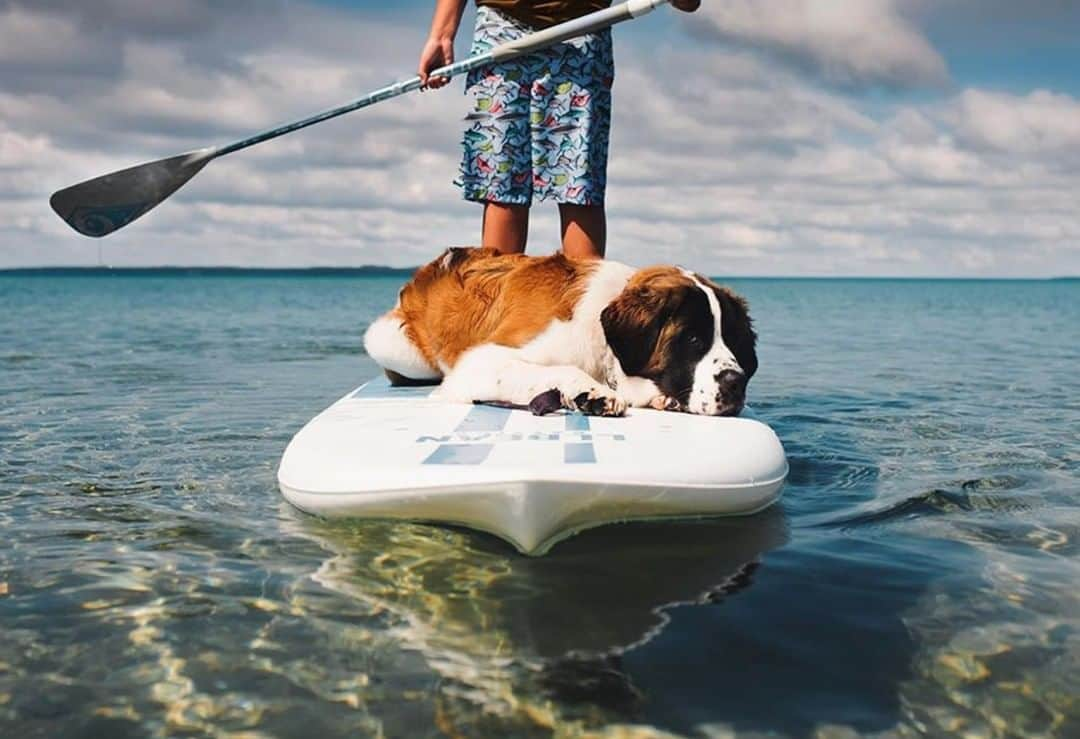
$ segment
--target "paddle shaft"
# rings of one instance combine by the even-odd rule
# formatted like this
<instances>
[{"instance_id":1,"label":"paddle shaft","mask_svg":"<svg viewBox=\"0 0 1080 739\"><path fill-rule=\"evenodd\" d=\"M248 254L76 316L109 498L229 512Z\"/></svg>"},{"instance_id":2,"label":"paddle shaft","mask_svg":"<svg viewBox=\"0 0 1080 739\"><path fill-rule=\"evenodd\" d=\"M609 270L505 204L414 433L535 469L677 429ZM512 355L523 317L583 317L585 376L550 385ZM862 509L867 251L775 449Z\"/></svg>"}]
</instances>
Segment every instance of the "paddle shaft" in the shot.
<instances>
[{"instance_id":1,"label":"paddle shaft","mask_svg":"<svg viewBox=\"0 0 1080 739\"><path fill-rule=\"evenodd\" d=\"M325 111L305 119L284 125L223 147L215 151L215 157L226 155L354 111L393 98L420 88L422 84L419 75L411 79L395 83L374 91L363 97L345 105ZM464 73L493 61L490 51L489 53L472 57L461 62L444 67L432 72L432 76L450 77Z\"/></svg>"},{"instance_id":2,"label":"paddle shaft","mask_svg":"<svg viewBox=\"0 0 1080 739\"><path fill-rule=\"evenodd\" d=\"M621 22L644 15L671 0L630 0L624 3L583 16L503 44L487 52L432 71L429 76L448 79L494 62L501 62L520 57L572 38L609 27ZM302 120L287 124L220 148L213 152L212 158L223 156L418 89L422 87L420 76L415 77L378 89L348 104L328 110Z\"/></svg>"}]
</instances>

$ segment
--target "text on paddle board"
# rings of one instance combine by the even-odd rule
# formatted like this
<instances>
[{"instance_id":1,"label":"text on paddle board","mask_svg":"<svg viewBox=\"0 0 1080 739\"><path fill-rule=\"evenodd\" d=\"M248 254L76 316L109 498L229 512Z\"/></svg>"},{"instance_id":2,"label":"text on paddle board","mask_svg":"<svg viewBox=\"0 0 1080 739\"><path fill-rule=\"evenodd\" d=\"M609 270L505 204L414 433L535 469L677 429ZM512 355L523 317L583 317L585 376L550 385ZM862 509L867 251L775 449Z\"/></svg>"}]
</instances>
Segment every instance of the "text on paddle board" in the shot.
<instances>
[{"instance_id":1,"label":"text on paddle board","mask_svg":"<svg viewBox=\"0 0 1080 739\"><path fill-rule=\"evenodd\" d=\"M589 442L602 439L620 442L625 441L626 437L622 434L612 433L598 433L587 431L566 430L566 431L524 433L495 431L485 432L458 432L442 435L424 435L417 437L416 443L472 443L537 442Z\"/></svg>"}]
</instances>

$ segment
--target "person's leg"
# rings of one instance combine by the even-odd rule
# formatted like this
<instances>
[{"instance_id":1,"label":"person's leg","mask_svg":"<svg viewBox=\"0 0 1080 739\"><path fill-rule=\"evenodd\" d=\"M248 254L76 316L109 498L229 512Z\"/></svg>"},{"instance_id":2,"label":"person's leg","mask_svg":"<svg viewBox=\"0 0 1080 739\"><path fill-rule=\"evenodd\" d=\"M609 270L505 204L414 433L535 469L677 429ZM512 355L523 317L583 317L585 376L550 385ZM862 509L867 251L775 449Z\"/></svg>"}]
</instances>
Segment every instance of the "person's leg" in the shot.
<instances>
[{"instance_id":1,"label":"person's leg","mask_svg":"<svg viewBox=\"0 0 1080 739\"><path fill-rule=\"evenodd\" d=\"M531 103L530 95L534 64L525 58L496 63L470 72L467 81L467 91L473 102L463 139L463 152L460 174L455 183L462 187L464 199L483 204L481 245L505 253L522 253L526 245L529 221L529 205L532 201L532 176L530 131ZM513 18L490 6L481 6L477 12L472 55L485 53L495 46L516 40L531 31Z\"/></svg>"},{"instance_id":2,"label":"person's leg","mask_svg":"<svg viewBox=\"0 0 1080 739\"><path fill-rule=\"evenodd\" d=\"M569 257L578 259L603 258L606 250L606 213L603 205L580 205L561 203L559 207L561 222L562 245L564 254Z\"/></svg>"},{"instance_id":3,"label":"person's leg","mask_svg":"<svg viewBox=\"0 0 1080 739\"><path fill-rule=\"evenodd\" d=\"M552 199L559 203L563 252L568 257L582 259L604 257L606 249L606 218L604 206L611 111L611 89L614 73L610 32L604 31L558 45L556 63L550 63L543 96L534 95L532 103L533 175L533 200Z\"/></svg>"},{"instance_id":4,"label":"person's leg","mask_svg":"<svg viewBox=\"0 0 1080 739\"><path fill-rule=\"evenodd\" d=\"M484 203L481 246L496 249L504 254L523 253L527 244L529 219L529 207L525 205L491 202Z\"/></svg>"}]
</instances>

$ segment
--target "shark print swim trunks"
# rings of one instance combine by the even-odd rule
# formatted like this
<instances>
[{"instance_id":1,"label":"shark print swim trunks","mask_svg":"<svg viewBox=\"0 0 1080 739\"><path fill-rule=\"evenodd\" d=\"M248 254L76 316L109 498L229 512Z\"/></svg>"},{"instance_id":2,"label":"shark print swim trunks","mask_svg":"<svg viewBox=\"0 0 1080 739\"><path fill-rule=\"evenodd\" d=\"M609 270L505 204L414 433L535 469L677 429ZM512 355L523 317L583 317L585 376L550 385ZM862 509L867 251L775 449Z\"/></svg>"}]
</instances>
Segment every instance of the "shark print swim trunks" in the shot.
<instances>
[{"instance_id":1,"label":"shark print swim trunks","mask_svg":"<svg viewBox=\"0 0 1080 739\"><path fill-rule=\"evenodd\" d=\"M460 176L456 182L467 200L529 205L534 200L551 199L564 204L603 205L605 191L614 67L610 29L570 40L534 54L475 70L469 74L466 90L474 105L466 120ZM488 6L478 8L472 51L474 55L532 32L531 28Z\"/></svg>"}]
</instances>

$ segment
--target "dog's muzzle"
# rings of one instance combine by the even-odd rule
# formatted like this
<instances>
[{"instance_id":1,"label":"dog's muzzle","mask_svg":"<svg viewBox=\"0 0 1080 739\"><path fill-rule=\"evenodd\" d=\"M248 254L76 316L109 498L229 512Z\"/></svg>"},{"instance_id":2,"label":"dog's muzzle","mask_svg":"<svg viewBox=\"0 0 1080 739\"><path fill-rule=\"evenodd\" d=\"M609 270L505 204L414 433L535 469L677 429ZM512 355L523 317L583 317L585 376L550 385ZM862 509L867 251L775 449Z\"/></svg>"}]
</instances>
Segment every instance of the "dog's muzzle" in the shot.
<instances>
[{"instance_id":1,"label":"dog's muzzle","mask_svg":"<svg viewBox=\"0 0 1080 739\"><path fill-rule=\"evenodd\" d=\"M713 415L728 416L738 415L744 408L747 379L744 373L728 369L718 373L715 377L716 384L715 409L712 413Z\"/></svg>"}]
</instances>

